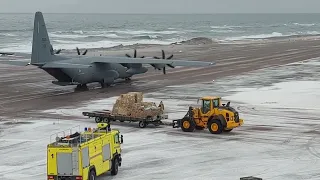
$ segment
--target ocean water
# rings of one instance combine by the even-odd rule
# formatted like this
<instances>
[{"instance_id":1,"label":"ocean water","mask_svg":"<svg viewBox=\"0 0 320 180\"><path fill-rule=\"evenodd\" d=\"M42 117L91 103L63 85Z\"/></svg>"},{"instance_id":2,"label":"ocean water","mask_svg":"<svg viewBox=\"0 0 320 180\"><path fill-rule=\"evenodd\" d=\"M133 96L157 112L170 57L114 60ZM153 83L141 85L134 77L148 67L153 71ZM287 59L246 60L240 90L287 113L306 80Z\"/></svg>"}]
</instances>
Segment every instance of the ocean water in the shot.
<instances>
[{"instance_id":1,"label":"ocean water","mask_svg":"<svg viewBox=\"0 0 320 180\"><path fill-rule=\"evenodd\" d=\"M91 48L110 47L120 45L129 45L137 43L144 44L168 44L185 40L197 37L207 37L219 42L269 38L274 37L280 37L296 35L315 35L320 34L320 14L226 14L204 15L139 15L117 14L43 14L46 22L51 42L55 49L59 49ZM31 52L32 35L34 14L0 14L0 51L21 52Z\"/></svg>"}]
</instances>

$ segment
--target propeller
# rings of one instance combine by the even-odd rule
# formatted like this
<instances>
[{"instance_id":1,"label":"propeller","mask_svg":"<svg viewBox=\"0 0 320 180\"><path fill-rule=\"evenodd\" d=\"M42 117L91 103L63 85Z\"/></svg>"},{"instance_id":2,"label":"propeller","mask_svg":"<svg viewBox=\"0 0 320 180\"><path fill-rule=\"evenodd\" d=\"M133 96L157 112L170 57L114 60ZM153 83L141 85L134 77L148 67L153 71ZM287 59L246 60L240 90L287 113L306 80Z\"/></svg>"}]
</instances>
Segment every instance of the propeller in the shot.
<instances>
[{"instance_id":1,"label":"propeller","mask_svg":"<svg viewBox=\"0 0 320 180\"><path fill-rule=\"evenodd\" d=\"M137 58L137 53L136 49L134 49L134 53L133 57L128 54L124 54L127 56L125 57L132 58ZM121 65L126 67L129 68L130 68L130 65L127 63L121 63ZM143 58L146 56L142 56L139 58Z\"/></svg>"},{"instance_id":2,"label":"propeller","mask_svg":"<svg viewBox=\"0 0 320 180\"><path fill-rule=\"evenodd\" d=\"M79 49L80 48L76 47L77 53L79 55L87 55L85 54L89 51L87 49L81 54Z\"/></svg>"},{"instance_id":3,"label":"propeller","mask_svg":"<svg viewBox=\"0 0 320 180\"><path fill-rule=\"evenodd\" d=\"M54 54L61 54L59 53L63 50L61 49L56 50L58 51L54 51Z\"/></svg>"},{"instance_id":4,"label":"propeller","mask_svg":"<svg viewBox=\"0 0 320 180\"><path fill-rule=\"evenodd\" d=\"M168 60L172 59L173 55L173 54L170 56L166 58L165 55L165 53L163 49L162 51L162 59L167 59ZM164 65L163 70L162 68L163 72L163 74L166 74L166 69ZM172 68L175 68L173 65L169 64L164 64ZM158 68L156 68L156 66L152 64L151 64L155 69L162 70L160 69ZM155 59L161 59L161 58L154 56Z\"/></svg>"},{"instance_id":5,"label":"propeller","mask_svg":"<svg viewBox=\"0 0 320 180\"><path fill-rule=\"evenodd\" d=\"M137 58L137 52L135 48L134 50L134 54L133 58ZM129 54L126 54L127 57L132 58ZM146 56L142 56L139 58L144 58Z\"/></svg>"},{"instance_id":6,"label":"propeller","mask_svg":"<svg viewBox=\"0 0 320 180\"><path fill-rule=\"evenodd\" d=\"M62 49L54 50L51 44L51 52L52 56L54 54L61 54L59 53L63 50Z\"/></svg>"}]
</instances>

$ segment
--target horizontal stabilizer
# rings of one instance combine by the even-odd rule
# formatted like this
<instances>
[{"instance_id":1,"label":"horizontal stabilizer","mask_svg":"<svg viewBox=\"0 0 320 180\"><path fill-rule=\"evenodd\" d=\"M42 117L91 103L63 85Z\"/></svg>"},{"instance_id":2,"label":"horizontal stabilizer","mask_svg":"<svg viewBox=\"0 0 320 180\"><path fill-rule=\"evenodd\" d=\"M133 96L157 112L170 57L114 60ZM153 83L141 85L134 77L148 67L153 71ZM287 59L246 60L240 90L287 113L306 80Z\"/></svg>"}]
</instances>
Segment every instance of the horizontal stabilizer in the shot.
<instances>
[{"instance_id":1,"label":"horizontal stabilizer","mask_svg":"<svg viewBox=\"0 0 320 180\"><path fill-rule=\"evenodd\" d=\"M0 55L4 55L2 56L9 55L14 55L14 53L4 52L0 52Z\"/></svg>"},{"instance_id":2,"label":"horizontal stabilizer","mask_svg":"<svg viewBox=\"0 0 320 180\"><path fill-rule=\"evenodd\" d=\"M0 57L4 57L17 58L29 59L30 62L31 54L18 52L11 52L13 53L9 52L0 52Z\"/></svg>"},{"instance_id":3,"label":"horizontal stabilizer","mask_svg":"<svg viewBox=\"0 0 320 180\"><path fill-rule=\"evenodd\" d=\"M20 61L16 60L0 60L0 64L5 64L19 66L26 66L30 64L30 60L23 61L19 60Z\"/></svg>"}]
</instances>

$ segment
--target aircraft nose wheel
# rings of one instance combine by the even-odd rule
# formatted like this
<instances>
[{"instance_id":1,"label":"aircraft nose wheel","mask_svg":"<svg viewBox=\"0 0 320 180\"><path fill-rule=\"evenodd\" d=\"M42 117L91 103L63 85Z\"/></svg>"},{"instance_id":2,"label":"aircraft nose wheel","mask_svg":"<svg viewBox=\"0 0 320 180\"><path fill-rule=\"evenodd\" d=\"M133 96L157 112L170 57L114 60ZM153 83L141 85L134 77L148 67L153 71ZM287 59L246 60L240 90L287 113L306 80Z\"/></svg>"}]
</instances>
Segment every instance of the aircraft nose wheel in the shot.
<instances>
[{"instance_id":1,"label":"aircraft nose wheel","mask_svg":"<svg viewBox=\"0 0 320 180\"><path fill-rule=\"evenodd\" d=\"M131 79L132 78L129 77L125 78L125 81L131 81Z\"/></svg>"}]
</instances>

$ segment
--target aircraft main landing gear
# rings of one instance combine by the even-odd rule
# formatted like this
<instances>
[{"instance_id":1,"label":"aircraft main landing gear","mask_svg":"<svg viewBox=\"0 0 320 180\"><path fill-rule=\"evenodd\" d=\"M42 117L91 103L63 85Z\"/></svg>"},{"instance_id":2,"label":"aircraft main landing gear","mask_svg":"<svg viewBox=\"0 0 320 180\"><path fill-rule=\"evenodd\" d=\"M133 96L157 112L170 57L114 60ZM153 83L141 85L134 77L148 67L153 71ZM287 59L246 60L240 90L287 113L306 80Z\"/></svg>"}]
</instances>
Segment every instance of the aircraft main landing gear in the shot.
<instances>
[{"instance_id":1,"label":"aircraft main landing gear","mask_svg":"<svg viewBox=\"0 0 320 180\"><path fill-rule=\"evenodd\" d=\"M104 81L102 81L101 83L100 81L101 88L104 88L105 86Z\"/></svg>"},{"instance_id":2,"label":"aircraft main landing gear","mask_svg":"<svg viewBox=\"0 0 320 180\"><path fill-rule=\"evenodd\" d=\"M88 88L86 84L79 84L78 86L77 84L76 90L87 90Z\"/></svg>"},{"instance_id":3,"label":"aircraft main landing gear","mask_svg":"<svg viewBox=\"0 0 320 180\"><path fill-rule=\"evenodd\" d=\"M101 88L110 87L111 85L112 84L105 83L103 79L100 83L101 87Z\"/></svg>"}]
</instances>

